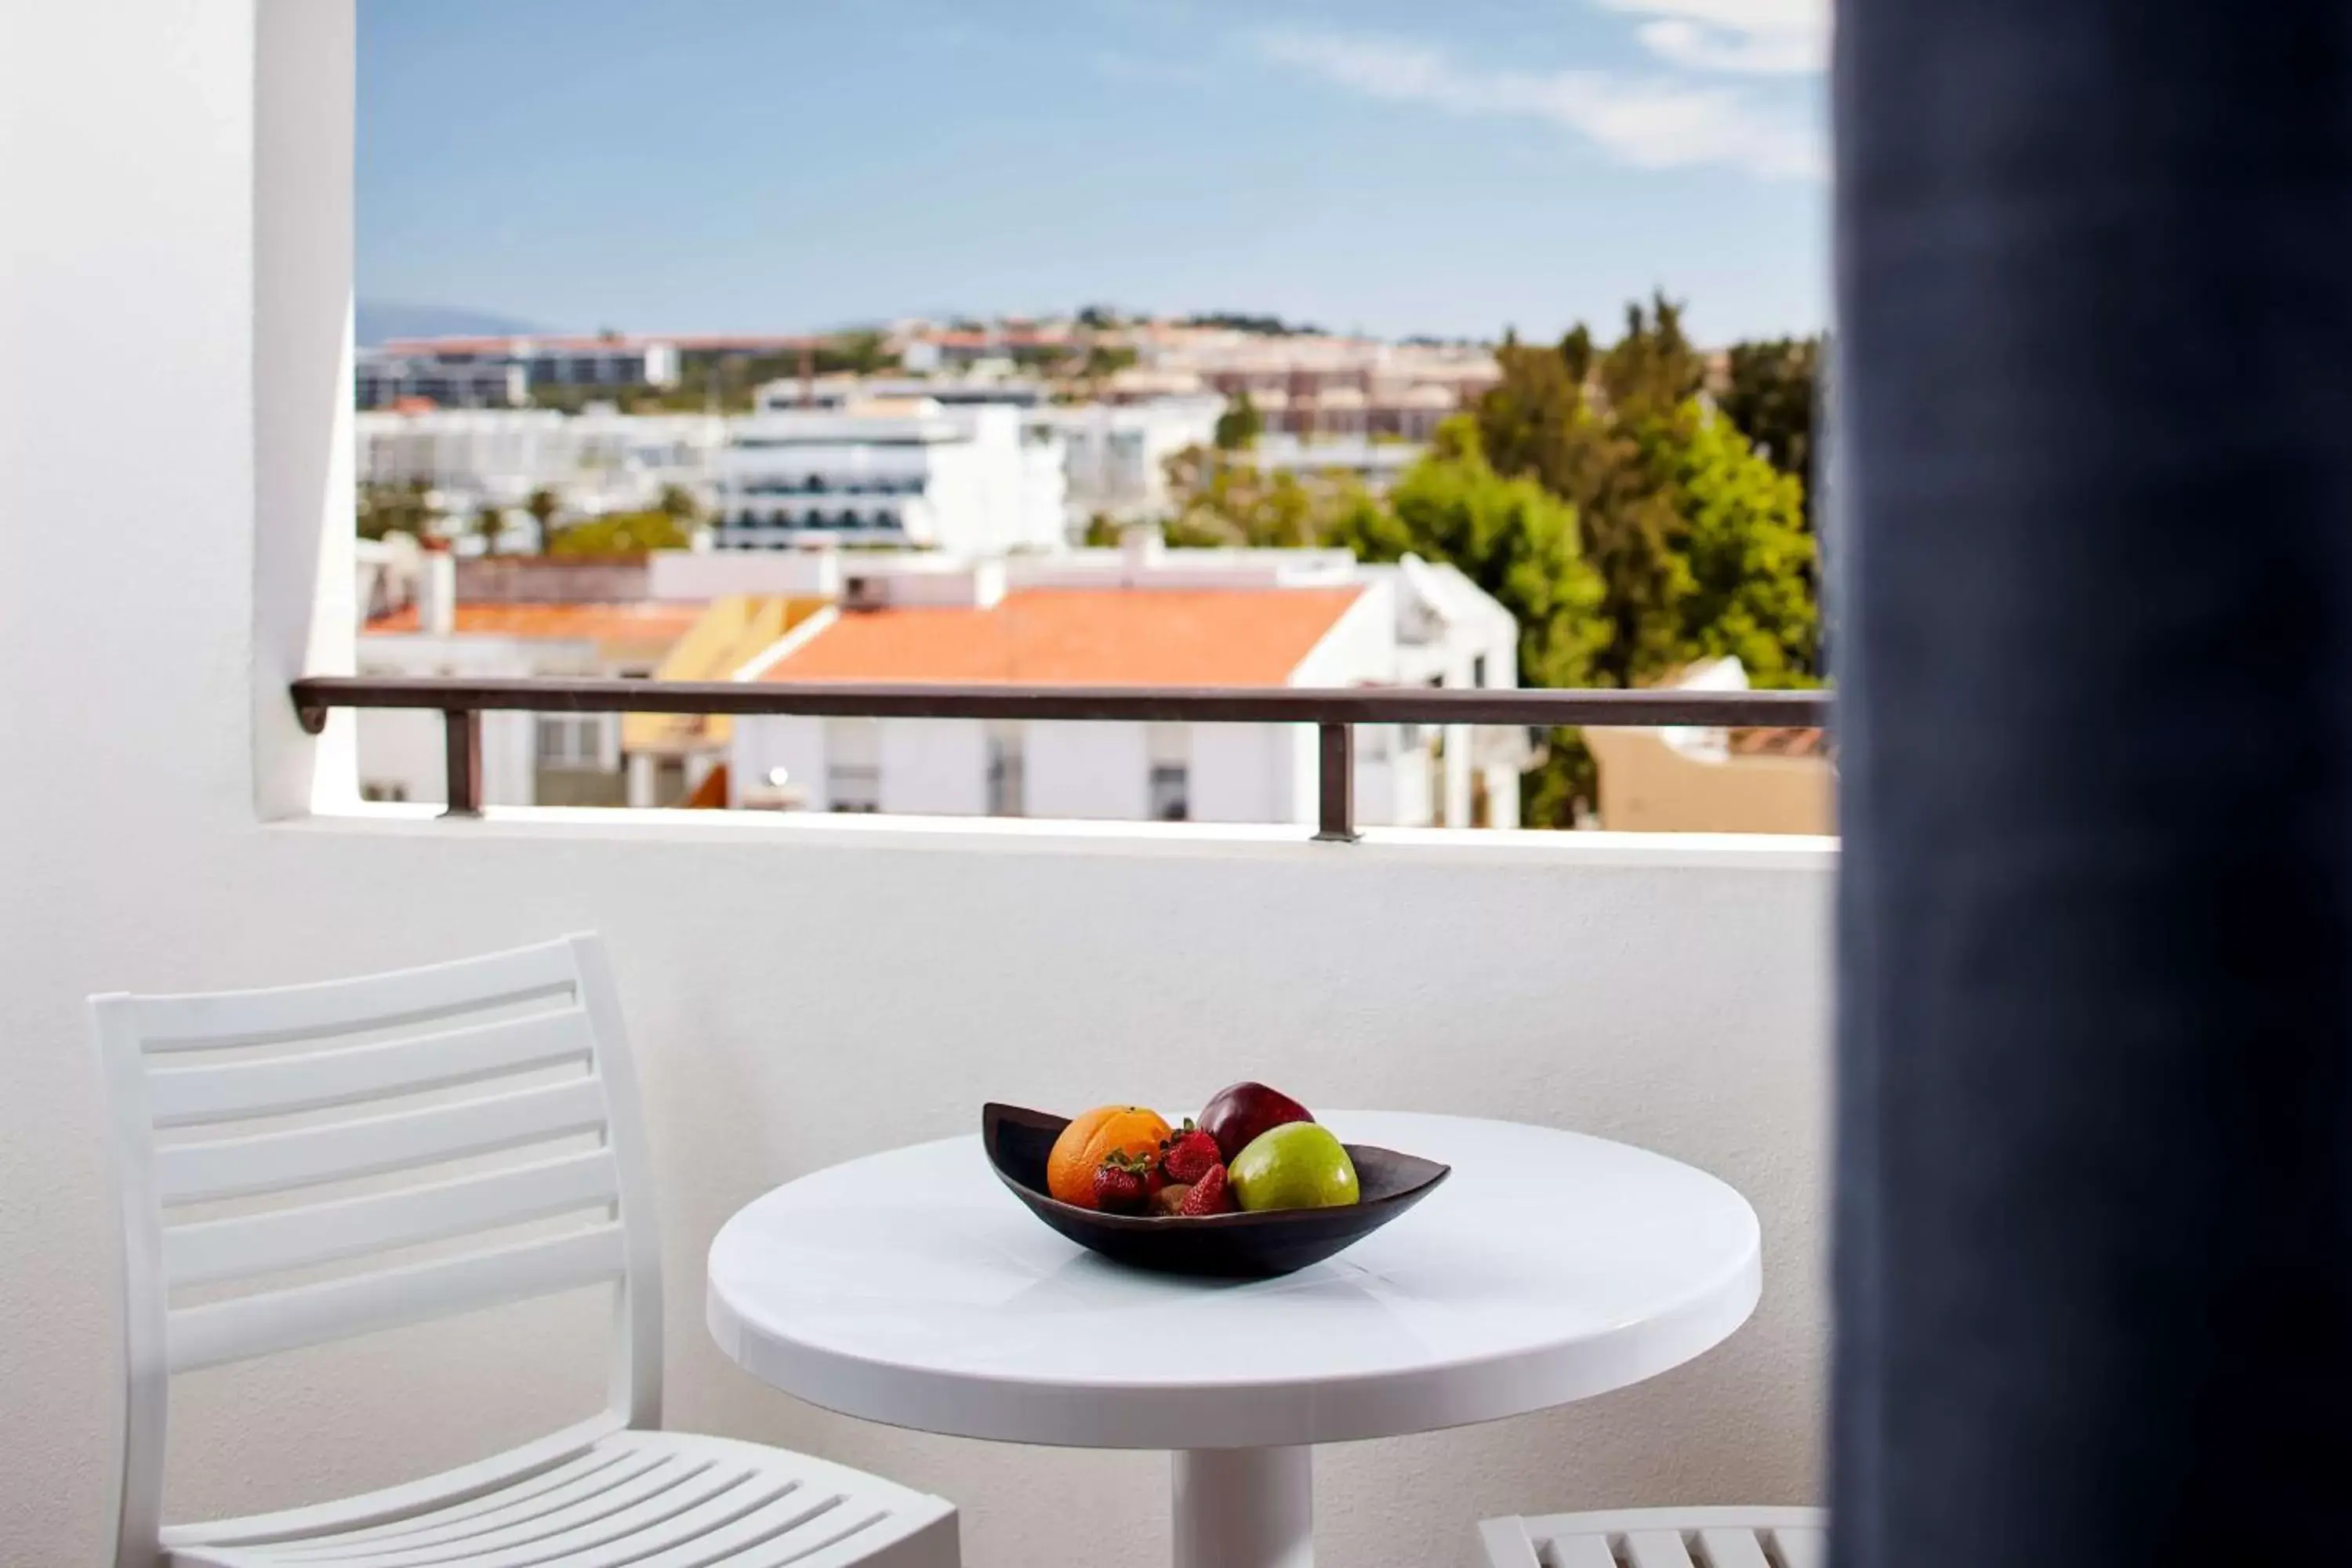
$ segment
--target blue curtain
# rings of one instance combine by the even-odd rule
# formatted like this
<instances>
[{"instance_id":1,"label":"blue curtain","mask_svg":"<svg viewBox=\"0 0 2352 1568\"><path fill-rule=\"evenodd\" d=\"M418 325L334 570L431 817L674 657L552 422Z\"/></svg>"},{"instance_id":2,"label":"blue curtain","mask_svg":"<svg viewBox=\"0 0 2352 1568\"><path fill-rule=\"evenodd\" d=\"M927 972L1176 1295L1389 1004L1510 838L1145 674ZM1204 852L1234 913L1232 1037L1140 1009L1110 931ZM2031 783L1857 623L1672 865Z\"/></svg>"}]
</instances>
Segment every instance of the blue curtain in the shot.
<instances>
[{"instance_id":1,"label":"blue curtain","mask_svg":"<svg viewBox=\"0 0 2352 1568\"><path fill-rule=\"evenodd\" d=\"M1848 0L1841 8L1835 75L1839 350L1836 562L1843 833L1832 1500L1835 1561L1845 1568L2013 1568L2352 1561L2352 5L2343 0Z\"/></svg>"}]
</instances>

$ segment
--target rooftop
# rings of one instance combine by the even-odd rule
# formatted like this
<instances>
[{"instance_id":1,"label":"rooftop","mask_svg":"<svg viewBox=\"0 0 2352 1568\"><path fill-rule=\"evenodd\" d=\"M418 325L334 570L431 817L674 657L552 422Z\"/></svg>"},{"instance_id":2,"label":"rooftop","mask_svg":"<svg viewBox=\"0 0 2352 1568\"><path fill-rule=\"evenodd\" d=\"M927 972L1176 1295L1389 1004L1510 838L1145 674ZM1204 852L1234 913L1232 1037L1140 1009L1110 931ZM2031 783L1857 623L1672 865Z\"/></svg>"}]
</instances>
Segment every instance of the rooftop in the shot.
<instances>
[{"instance_id":1,"label":"rooftop","mask_svg":"<svg viewBox=\"0 0 2352 1568\"><path fill-rule=\"evenodd\" d=\"M771 668L761 679L778 682L939 682L1056 685L1282 687L1364 591L1359 586L1273 590L1156 590L1032 589L1013 591L992 607L913 606L848 612Z\"/></svg>"},{"instance_id":2,"label":"rooftop","mask_svg":"<svg viewBox=\"0 0 2352 1568\"><path fill-rule=\"evenodd\" d=\"M455 606L455 629L458 634L554 640L672 640L682 636L700 619L707 606L699 602L646 601L625 603L462 602ZM364 630L371 635L415 633L420 629L418 610L412 605L368 621Z\"/></svg>"}]
</instances>

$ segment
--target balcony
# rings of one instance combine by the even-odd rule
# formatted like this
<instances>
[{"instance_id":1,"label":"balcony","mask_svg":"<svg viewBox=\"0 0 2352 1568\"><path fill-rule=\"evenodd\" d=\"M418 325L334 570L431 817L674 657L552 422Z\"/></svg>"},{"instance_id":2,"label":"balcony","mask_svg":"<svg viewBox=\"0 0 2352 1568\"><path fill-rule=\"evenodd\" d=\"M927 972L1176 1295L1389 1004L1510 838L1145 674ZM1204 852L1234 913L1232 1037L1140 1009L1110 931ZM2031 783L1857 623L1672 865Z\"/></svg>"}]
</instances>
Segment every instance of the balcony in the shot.
<instances>
[{"instance_id":1,"label":"balcony","mask_svg":"<svg viewBox=\"0 0 2352 1568\"><path fill-rule=\"evenodd\" d=\"M1543 1508L1818 1496L1825 1344L1822 1239L1831 847L1821 841L1381 831L1327 843L1300 829L518 809L461 821L351 798L350 687L295 681L351 666L347 337L349 234L351 9L331 0L270 0L255 8L186 7L130 29L66 6L41 12L45 75L10 111L71 156L24 181L19 220L73 241L23 258L15 281L44 309L12 321L8 364L42 367L1 481L9 516L54 520L25 537L1 627L24 765L9 770L7 1038L0 1047L0 1380L12 1433L0 1473L0 1562L95 1562L110 1522L117 1297L100 1098L80 1006L88 993L269 984L432 961L591 927L609 939L642 1062L667 1254L669 1414L679 1425L789 1444L942 1493L966 1509L966 1560L982 1568L1065 1562L1074 1536L1099 1561L1158 1561L1169 1502L1160 1456L993 1447L831 1416L754 1383L719 1352L699 1320L703 1251L723 1219L762 1188L859 1153L969 1130L986 1098L1063 1106L1119 1092L1177 1105L1244 1069L1322 1103L1425 1108L1576 1128L1650 1146L1730 1181L1762 1216L1767 1283L1757 1316L1722 1348L1655 1382L1538 1417L1332 1450L1318 1477L1327 1560L1391 1568L1454 1561L1476 1516ZM172 1512L186 1518L255 1510L385 1483L469 1458L593 1407L599 1304L565 1298L188 1378L175 1393ZM401 700L436 712L548 705L549 695L417 686ZM1302 723L1530 720L1306 708L1234 718Z\"/></svg>"}]
</instances>

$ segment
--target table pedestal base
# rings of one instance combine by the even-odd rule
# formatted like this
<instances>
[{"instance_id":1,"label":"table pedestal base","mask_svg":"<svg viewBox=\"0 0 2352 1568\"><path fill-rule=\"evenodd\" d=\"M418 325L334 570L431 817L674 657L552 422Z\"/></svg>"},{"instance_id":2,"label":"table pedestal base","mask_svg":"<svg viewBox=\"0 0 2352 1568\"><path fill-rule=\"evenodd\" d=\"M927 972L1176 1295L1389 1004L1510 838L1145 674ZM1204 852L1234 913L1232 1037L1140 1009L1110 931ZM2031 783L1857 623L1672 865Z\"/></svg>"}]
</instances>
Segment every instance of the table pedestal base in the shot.
<instances>
[{"instance_id":1,"label":"table pedestal base","mask_svg":"<svg viewBox=\"0 0 2352 1568\"><path fill-rule=\"evenodd\" d=\"M1313 1568L1311 1449L1306 1447L1248 1449L1178 1450L1173 1456L1173 1568Z\"/></svg>"}]
</instances>

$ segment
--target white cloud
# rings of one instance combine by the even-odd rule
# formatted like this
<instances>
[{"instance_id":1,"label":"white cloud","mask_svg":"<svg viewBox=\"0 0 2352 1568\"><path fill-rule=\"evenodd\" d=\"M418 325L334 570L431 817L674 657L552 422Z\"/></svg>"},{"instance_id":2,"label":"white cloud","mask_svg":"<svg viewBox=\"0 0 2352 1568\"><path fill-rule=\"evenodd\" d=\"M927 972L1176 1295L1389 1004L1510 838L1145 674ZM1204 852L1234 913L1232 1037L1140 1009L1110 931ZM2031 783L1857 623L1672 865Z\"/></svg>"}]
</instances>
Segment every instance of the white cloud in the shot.
<instances>
[{"instance_id":1,"label":"white cloud","mask_svg":"<svg viewBox=\"0 0 2352 1568\"><path fill-rule=\"evenodd\" d=\"M1828 0L1599 0L1605 8L1655 18L1640 26L1635 36L1652 53L1672 64L1695 70L1744 74L1793 75L1817 73L1826 66L1831 26Z\"/></svg>"},{"instance_id":2,"label":"white cloud","mask_svg":"<svg viewBox=\"0 0 2352 1568\"><path fill-rule=\"evenodd\" d=\"M1669 79L1633 79L1585 69L1542 73L1465 67L1438 48L1391 39L1321 31L1276 28L1249 36L1261 57L1381 100L1424 104L1457 114L1526 118L1547 121L1584 137L1626 162L1642 167L1730 166L1769 177L1820 178L1826 161L1818 133L1794 120L1762 110L1735 89ZM1727 9L1733 0L1711 0Z\"/></svg>"}]
</instances>

